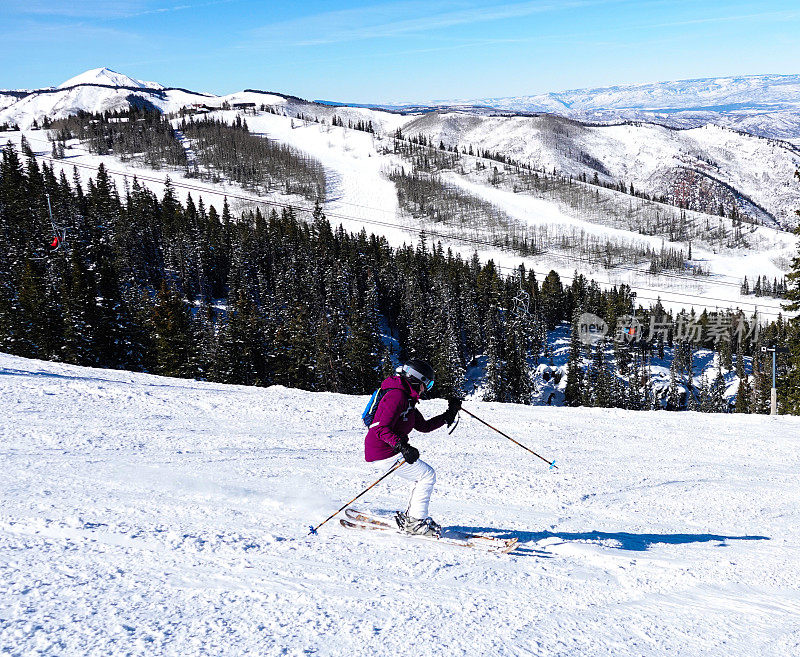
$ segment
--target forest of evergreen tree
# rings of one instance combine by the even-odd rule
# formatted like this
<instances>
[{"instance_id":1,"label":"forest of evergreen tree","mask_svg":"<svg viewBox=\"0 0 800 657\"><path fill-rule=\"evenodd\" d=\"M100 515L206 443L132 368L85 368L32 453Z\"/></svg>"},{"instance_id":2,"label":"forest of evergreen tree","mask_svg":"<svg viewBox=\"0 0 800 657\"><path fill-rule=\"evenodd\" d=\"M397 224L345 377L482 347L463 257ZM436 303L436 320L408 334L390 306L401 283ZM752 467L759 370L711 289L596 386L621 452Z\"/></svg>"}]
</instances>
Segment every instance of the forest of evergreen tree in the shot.
<instances>
[{"instance_id":1,"label":"forest of evergreen tree","mask_svg":"<svg viewBox=\"0 0 800 657\"><path fill-rule=\"evenodd\" d=\"M437 372L436 396L463 394L466 368L482 359L486 366L485 399L530 404L533 388L531 370L539 358L548 359L547 332L587 311L605 318L613 330L617 318L634 312L635 296L627 286L605 289L577 273L567 286L553 270L541 281L522 266L507 276L491 261L481 262L477 254L467 260L422 237L415 246L391 247L383 237L332 228L319 206L311 213L286 208L266 212L254 207L234 216L226 200L220 212L190 197L182 204L169 182L161 199L134 179L121 193L102 166L87 184L39 163L23 138L20 154L10 143L2 149L0 179L0 350L20 356L245 385L282 385L312 390L363 394L371 391L397 360L415 356L429 358ZM672 326L662 341L637 350L592 348L574 344L567 403L646 409L661 406L643 375L649 358L666 347L684 355L672 363L677 375L691 369L691 351L706 339L703 335L680 342L675 326L678 319L658 305L635 310L645 326L652 316ZM797 344L797 329L779 318L757 336L723 342L721 357L740 368L746 355L753 358L753 380L741 412L762 412L766 377L761 344ZM58 251L50 252L52 232L47 199L68 237ZM709 382L709 392L665 401L668 408L693 408L693 399L715 398ZM700 410L723 410L709 400ZM399 347L391 353L389 335Z\"/></svg>"}]
</instances>

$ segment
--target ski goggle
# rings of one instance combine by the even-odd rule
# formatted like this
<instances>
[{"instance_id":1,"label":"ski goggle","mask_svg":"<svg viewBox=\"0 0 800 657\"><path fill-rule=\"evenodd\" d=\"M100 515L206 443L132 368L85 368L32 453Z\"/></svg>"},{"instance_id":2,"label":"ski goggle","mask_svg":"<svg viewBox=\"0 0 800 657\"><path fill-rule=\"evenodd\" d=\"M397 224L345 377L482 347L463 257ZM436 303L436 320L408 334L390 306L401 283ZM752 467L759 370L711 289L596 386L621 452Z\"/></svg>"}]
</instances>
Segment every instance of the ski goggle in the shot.
<instances>
[{"instance_id":1,"label":"ski goggle","mask_svg":"<svg viewBox=\"0 0 800 657\"><path fill-rule=\"evenodd\" d=\"M399 370L399 372L405 374L408 378L413 378L423 386L426 391L430 391L434 385L434 379L430 379L426 377L413 368L408 365L403 365Z\"/></svg>"}]
</instances>

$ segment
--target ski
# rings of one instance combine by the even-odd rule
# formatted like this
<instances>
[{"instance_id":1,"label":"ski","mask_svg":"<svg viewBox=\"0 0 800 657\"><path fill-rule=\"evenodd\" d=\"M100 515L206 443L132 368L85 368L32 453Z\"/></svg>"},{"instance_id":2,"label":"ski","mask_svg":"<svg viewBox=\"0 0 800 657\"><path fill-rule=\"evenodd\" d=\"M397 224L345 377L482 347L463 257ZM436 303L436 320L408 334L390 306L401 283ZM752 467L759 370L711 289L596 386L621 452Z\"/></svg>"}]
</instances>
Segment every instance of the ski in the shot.
<instances>
[{"instance_id":1,"label":"ski","mask_svg":"<svg viewBox=\"0 0 800 657\"><path fill-rule=\"evenodd\" d=\"M509 541L515 541L518 539L505 539L479 534L461 532L446 528L442 529L448 533L447 535L466 540L466 539L489 542L494 545L501 546L506 546ZM374 516L348 508L345 513L350 520L371 523L397 530L397 526L387 519Z\"/></svg>"},{"instance_id":2,"label":"ski","mask_svg":"<svg viewBox=\"0 0 800 657\"><path fill-rule=\"evenodd\" d=\"M517 547L518 538L506 539L477 534L465 533L446 528L442 528L442 533L439 537L408 534L401 531L398 527L383 519L350 509L346 509L345 514L349 520L341 519L340 524L345 527L358 529L382 531L387 531L404 536L465 547L506 554L511 552Z\"/></svg>"},{"instance_id":3,"label":"ski","mask_svg":"<svg viewBox=\"0 0 800 657\"><path fill-rule=\"evenodd\" d=\"M496 553L507 554L513 551L517 546L517 539L509 539L507 543L498 545L485 542L459 538L445 535L440 537L408 534L390 526L385 524L353 522L345 519L340 519L340 523L343 527L351 529L357 529L369 531L381 531L388 532L413 539L423 540L457 546L470 548L492 553Z\"/></svg>"}]
</instances>

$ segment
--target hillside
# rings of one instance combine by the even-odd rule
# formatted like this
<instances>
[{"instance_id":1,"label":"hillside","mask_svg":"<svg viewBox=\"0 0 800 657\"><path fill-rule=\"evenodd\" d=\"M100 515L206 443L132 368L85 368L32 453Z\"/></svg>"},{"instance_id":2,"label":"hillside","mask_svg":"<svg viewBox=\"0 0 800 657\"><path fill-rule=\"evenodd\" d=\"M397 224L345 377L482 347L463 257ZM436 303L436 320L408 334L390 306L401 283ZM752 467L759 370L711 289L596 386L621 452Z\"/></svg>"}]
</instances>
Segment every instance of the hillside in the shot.
<instances>
[{"instance_id":1,"label":"hillside","mask_svg":"<svg viewBox=\"0 0 800 657\"><path fill-rule=\"evenodd\" d=\"M423 133L435 143L473 145L492 152L498 152L545 171L555 170L576 177L583 175L610 183L622 181L657 197L665 196L670 203L718 215L719 207L733 208L761 224L789 227L796 225L795 209L800 206L800 188L794 184L793 175L800 165L800 150L788 143L760 138L712 125L690 130L675 130L652 124L631 124L607 126L589 125L552 116L528 117L480 117L469 113L444 111L425 114L403 126L407 134Z\"/></svg>"},{"instance_id":2,"label":"hillside","mask_svg":"<svg viewBox=\"0 0 800 657\"><path fill-rule=\"evenodd\" d=\"M557 461L560 470L553 471L466 416L451 437L443 431L412 439L439 474L431 511L442 523L518 538L522 547L506 558L391 536L352 532L331 521L310 538L306 526L318 523L385 471L385 464L364 464L360 413L365 397L218 385L34 361L0 354L0 392L3 471L0 475L0 642L17 653L169 655L267 654L392 655L413 651L436 655L603 655L647 657L667 653L701 657L747 654L782 657L800 650L800 590L793 569L800 555L798 418L631 412L471 403L470 410ZM365 508L385 515L405 504L406 485L388 479L359 502ZM430 400L420 407L427 416L443 409L443 402Z\"/></svg>"},{"instance_id":3,"label":"hillside","mask_svg":"<svg viewBox=\"0 0 800 657\"><path fill-rule=\"evenodd\" d=\"M629 284L644 306L661 298L667 309L737 307L774 319L780 310L780 300L739 293L744 276L781 280L795 251L796 237L774 227L795 225L794 210L800 206L800 187L791 176L800 163L796 147L714 126L689 130L674 130L652 124L588 125L553 116L527 117L482 116L461 112L403 114L311 103L295 97L251 90L225 96L200 96L99 69L70 80L78 86L32 92L9 107L31 120L62 100L53 117L83 110L126 109L130 94L145 94L162 111L171 112L201 104L207 117L232 123L245 117L251 131L320 162L325 178L324 210L334 224L384 235L395 246L418 239L422 231L468 258L476 251L482 259L491 258L508 273L522 260L542 278L554 268L568 284L576 270L604 285ZM102 162L122 190L134 175L160 195L168 175L178 194L221 207L226 196L236 214L259 206L263 210L288 204L311 210L313 203L294 194L255 192L259 185L244 186L214 171L199 179L188 166L145 167L141 160L88 151L87 145L74 139L64 145L64 159L54 159L47 130L27 130L0 133L0 141L18 144L23 133L38 157L71 178L76 167L85 184ZM534 255L506 245L513 237L536 245ZM214 109L240 102L253 103L257 109L244 111ZM413 143L421 135L432 145L413 155ZM176 132L189 157L194 157L191 140ZM469 148L509 162L461 152ZM411 194L426 194L410 204L409 183L417 186ZM459 147L459 153L440 151L439 146ZM420 180L399 180L399 170ZM172 128L180 128L181 115L173 115ZM742 218L767 225L736 224ZM678 203L703 211L680 210ZM405 141L393 139L401 129ZM352 127L371 125L371 131Z\"/></svg>"},{"instance_id":4,"label":"hillside","mask_svg":"<svg viewBox=\"0 0 800 657\"><path fill-rule=\"evenodd\" d=\"M528 227L551 248L533 258L502 248L475 217L467 230L410 216L399 204L397 190L386 174L405 161L384 151L388 141L360 131L313 123L303 124L291 118L267 113L247 118L251 129L311 156L325 166L327 184L325 212L334 224L343 223L346 229L381 233L396 247L419 237L421 228L468 258L476 249L482 259L492 258L508 273L523 260L541 279L553 268L568 282L576 269L602 283L629 284L645 306L660 297L667 308L740 307L749 313L757 309L771 321L781 309L778 299L741 295L739 288L744 276L781 277L795 248L795 238L783 232L756 226L748 228L746 245L721 250L713 239L693 241L694 260L712 275L695 277L688 273L648 274L649 260L641 255L643 248L661 250L670 234L643 235L636 224L649 216L668 215L669 209L643 204L643 215L630 215L631 196L590 186L582 203L596 204L595 192L606 198L595 209L569 203L551 194L541 198L500 188L452 172L445 180L506 214L512 227ZM110 155L93 155L77 142L70 143L66 160L52 159L50 144L42 130L24 132L41 161L54 166L71 178L75 167L85 183L96 174L98 165L103 162L120 190L129 185L133 175L159 195L163 193L165 178L170 177L177 192L220 208L226 195L236 213L257 206L267 209L287 203L311 209L306 199L278 194L257 195L228 180L208 181L188 177L185 171L170 169L152 170L134 162L122 162ZM574 248L560 246L564 239L569 243L589 240L599 247L621 248L625 264L608 269L601 258L584 257ZM709 216L713 230L722 223L732 235L731 221ZM704 215L689 215L693 224L703 229L707 221ZM6 132L0 138L19 144L20 132ZM676 243L673 248L682 248L686 257L686 242ZM231 122L236 112L221 113Z\"/></svg>"},{"instance_id":5,"label":"hillside","mask_svg":"<svg viewBox=\"0 0 800 657\"><path fill-rule=\"evenodd\" d=\"M680 103L751 101L735 105L745 121L751 121L763 108L792 103L793 78L763 81L761 87L754 79L705 81L703 85L692 83L665 83L641 87L588 90L549 95L539 110L553 113L540 116L496 116L476 108L460 111L411 108L403 115L374 109L313 103L289 95L251 90L220 96L144 82L102 67L85 72L52 89L0 93L0 124L29 128L46 120L64 118L81 110L91 112L119 111L131 106L153 108L168 114L200 107L219 109L247 102L295 119L332 122L334 116L351 121L369 122L378 134L390 135L400 127L407 136L425 134L437 145L472 147L566 176L586 176L606 184L630 186L675 205L714 215L734 211L755 222L790 229L796 224L795 208L800 207L800 191L791 178L800 163L800 150L789 142L759 138L746 133L713 126L714 119L669 125L700 126L704 129L680 130L665 128L656 117L630 117L630 107L668 106L670 112L681 113ZM591 122L600 119L584 114L589 108L602 108L604 122L635 118L656 123L598 125L560 118L564 108L572 108L565 115Z\"/></svg>"}]
</instances>

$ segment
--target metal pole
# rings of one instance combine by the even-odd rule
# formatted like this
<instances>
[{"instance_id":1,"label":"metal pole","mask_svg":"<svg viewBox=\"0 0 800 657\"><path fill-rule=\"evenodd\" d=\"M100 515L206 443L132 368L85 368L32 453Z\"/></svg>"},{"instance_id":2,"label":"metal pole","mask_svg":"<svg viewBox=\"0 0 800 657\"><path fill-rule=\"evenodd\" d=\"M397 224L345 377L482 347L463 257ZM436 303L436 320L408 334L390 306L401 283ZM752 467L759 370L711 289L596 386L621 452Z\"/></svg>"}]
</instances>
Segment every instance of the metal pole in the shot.
<instances>
[{"instance_id":1,"label":"metal pole","mask_svg":"<svg viewBox=\"0 0 800 657\"><path fill-rule=\"evenodd\" d=\"M405 463L405 461L402 457L392 468L371 485L354 498L345 504L334 513L332 514L316 527L310 526L309 534L315 535L320 527L326 523L351 504L358 499Z\"/></svg>"},{"instance_id":2,"label":"metal pole","mask_svg":"<svg viewBox=\"0 0 800 657\"><path fill-rule=\"evenodd\" d=\"M465 412L470 416L514 443L550 465L551 468L559 469L555 464L555 460L549 461L524 445L520 443L503 432L496 428L462 407L460 410Z\"/></svg>"},{"instance_id":3,"label":"metal pole","mask_svg":"<svg viewBox=\"0 0 800 657\"><path fill-rule=\"evenodd\" d=\"M772 352L773 359L772 376L771 403L771 415L777 415L777 402L776 379L776 352L777 350L773 347Z\"/></svg>"}]
</instances>

